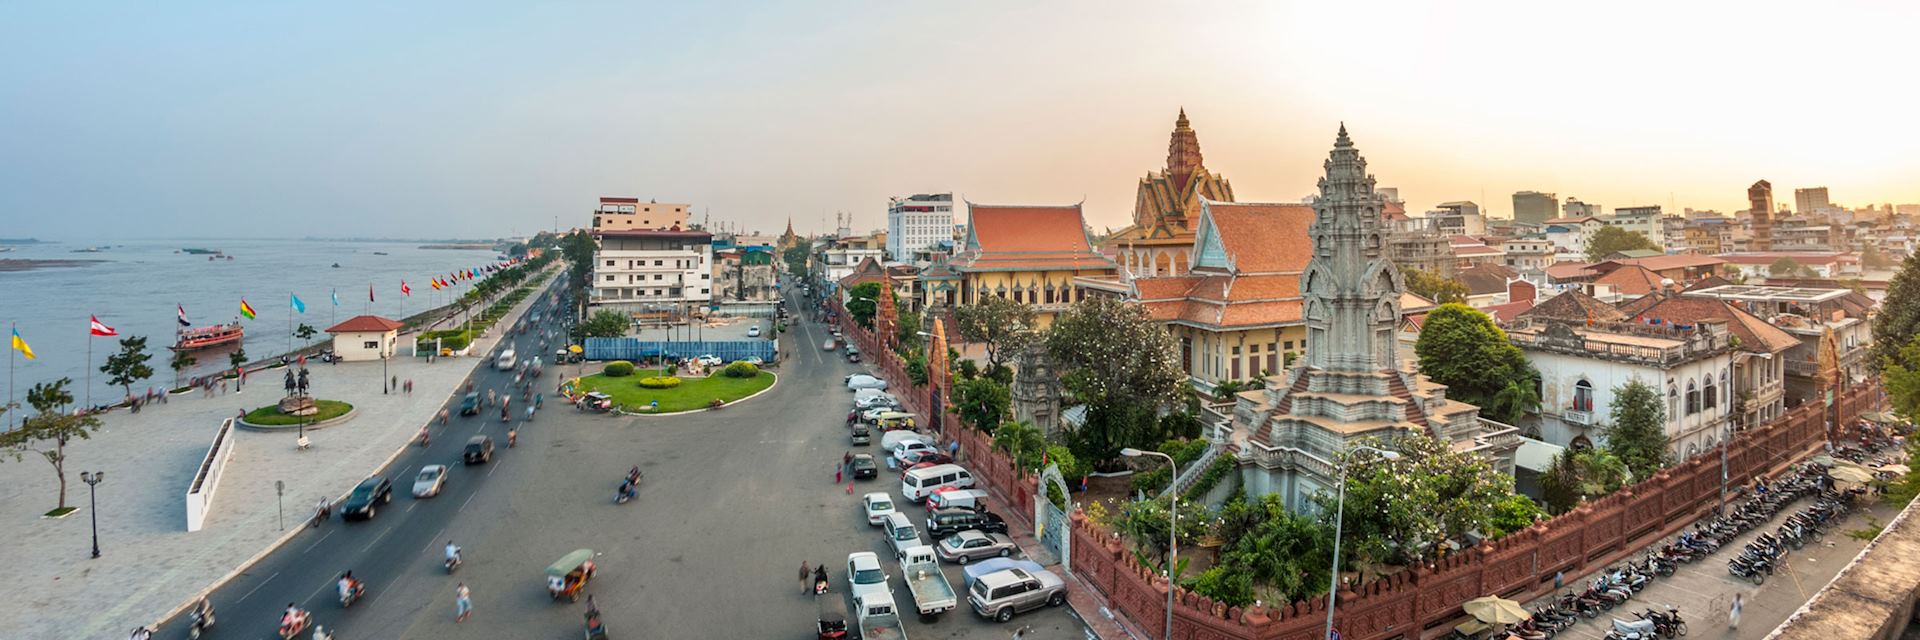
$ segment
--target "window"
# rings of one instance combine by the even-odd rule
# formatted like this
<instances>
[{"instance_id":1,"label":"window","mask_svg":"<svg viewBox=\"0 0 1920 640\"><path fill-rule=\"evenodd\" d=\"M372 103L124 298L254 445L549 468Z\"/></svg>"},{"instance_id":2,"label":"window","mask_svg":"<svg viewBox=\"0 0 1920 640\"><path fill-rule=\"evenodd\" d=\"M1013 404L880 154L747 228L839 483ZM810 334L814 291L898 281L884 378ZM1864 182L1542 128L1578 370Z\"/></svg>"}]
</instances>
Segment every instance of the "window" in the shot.
<instances>
[{"instance_id":1,"label":"window","mask_svg":"<svg viewBox=\"0 0 1920 640\"><path fill-rule=\"evenodd\" d=\"M658 259L654 260L654 266L663 266L664 262L665 261Z\"/></svg>"},{"instance_id":2,"label":"window","mask_svg":"<svg viewBox=\"0 0 1920 640\"><path fill-rule=\"evenodd\" d=\"M1695 381L1689 380L1686 386L1685 409L1685 415L1691 415L1699 412L1700 408L1700 395Z\"/></svg>"},{"instance_id":3,"label":"window","mask_svg":"<svg viewBox=\"0 0 1920 640\"><path fill-rule=\"evenodd\" d=\"M380 344L376 341L363 341L363 348L368 349L378 349Z\"/></svg>"},{"instance_id":4,"label":"window","mask_svg":"<svg viewBox=\"0 0 1920 640\"><path fill-rule=\"evenodd\" d=\"M616 260L605 260L605 266L612 267L616 265Z\"/></svg>"},{"instance_id":5,"label":"window","mask_svg":"<svg viewBox=\"0 0 1920 640\"><path fill-rule=\"evenodd\" d=\"M609 274L604 277L604 281L610 282L615 281L616 277L613 275Z\"/></svg>"},{"instance_id":6,"label":"window","mask_svg":"<svg viewBox=\"0 0 1920 640\"><path fill-rule=\"evenodd\" d=\"M1591 383L1584 379L1580 379L1574 384L1573 410L1591 412L1593 408L1593 388Z\"/></svg>"},{"instance_id":7,"label":"window","mask_svg":"<svg viewBox=\"0 0 1920 640\"><path fill-rule=\"evenodd\" d=\"M710 278L710 274L708 273L702 273L701 275L701 279L704 280L709 280Z\"/></svg>"},{"instance_id":8,"label":"window","mask_svg":"<svg viewBox=\"0 0 1920 640\"><path fill-rule=\"evenodd\" d=\"M1678 417L1680 408L1677 385L1674 380L1669 379L1667 386L1667 394L1668 398L1666 412L1669 417Z\"/></svg>"},{"instance_id":9,"label":"window","mask_svg":"<svg viewBox=\"0 0 1920 640\"><path fill-rule=\"evenodd\" d=\"M707 288L702 288L700 292L703 294L707 294L709 293L709 289Z\"/></svg>"},{"instance_id":10,"label":"window","mask_svg":"<svg viewBox=\"0 0 1920 640\"><path fill-rule=\"evenodd\" d=\"M1294 341L1285 341L1284 346L1285 350L1290 351L1294 351Z\"/></svg>"},{"instance_id":11,"label":"window","mask_svg":"<svg viewBox=\"0 0 1920 640\"><path fill-rule=\"evenodd\" d=\"M1710 410L1718 407L1719 403L1716 393L1717 389L1715 385L1712 374L1708 374L1705 378L1704 383L1702 407L1703 410Z\"/></svg>"}]
</instances>

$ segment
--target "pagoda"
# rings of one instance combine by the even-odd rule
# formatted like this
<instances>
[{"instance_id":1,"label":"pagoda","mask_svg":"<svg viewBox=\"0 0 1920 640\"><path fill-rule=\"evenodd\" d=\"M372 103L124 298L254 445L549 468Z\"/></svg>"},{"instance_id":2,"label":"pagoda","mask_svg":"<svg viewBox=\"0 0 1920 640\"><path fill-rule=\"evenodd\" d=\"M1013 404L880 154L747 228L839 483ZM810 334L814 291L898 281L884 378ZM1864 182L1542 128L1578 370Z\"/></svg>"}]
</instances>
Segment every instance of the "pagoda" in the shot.
<instances>
[{"instance_id":1,"label":"pagoda","mask_svg":"<svg viewBox=\"0 0 1920 640\"><path fill-rule=\"evenodd\" d=\"M1237 457L1245 490L1251 495L1280 493L1290 509L1301 509L1316 492L1334 490L1338 472L1333 461L1354 442L1367 438L1419 433L1438 438L1456 450L1476 452L1491 459L1497 468L1510 473L1519 441L1514 427L1480 419L1477 407L1446 398L1445 387L1416 373L1399 360L1396 335L1405 280L1383 250L1383 239L1390 230L1381 216L1387 202L1375 189L1375 181L1342 124L1313 202L1314 218L1308 229L1312 252L1300 287L1307 331L1306 354L1289 372L1264 378L1264 387L1239 393L1230 427L1215 439Z\"/></svg>"},{"instance_id":2,"label":"pagoda","mask_svg":"<svg viewBox=\"0 0 1920 640\"><path fill-rule=\"evenodd\" d=\"M1103 249L1121 263L1123 277L1171 276L1185 274L1190 268L1192 247L1203 201L1234 202L1231 184L1223 176L1206 171L1196 134L1182 108L1171 132L1165 170L1150 173L1139 181L1132 225L1108 234Z\"/></svg>"}]
</instances>

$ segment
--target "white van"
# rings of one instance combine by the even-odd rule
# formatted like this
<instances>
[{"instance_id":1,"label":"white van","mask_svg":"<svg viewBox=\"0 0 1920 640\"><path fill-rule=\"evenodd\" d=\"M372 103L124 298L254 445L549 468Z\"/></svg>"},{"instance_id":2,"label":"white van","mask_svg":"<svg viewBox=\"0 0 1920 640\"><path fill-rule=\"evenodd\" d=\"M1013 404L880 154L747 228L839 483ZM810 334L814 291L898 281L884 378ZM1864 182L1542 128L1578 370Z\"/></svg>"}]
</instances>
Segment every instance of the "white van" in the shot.
<instances>
[{"instance_id":1,"label":"white van","mask_svg":"<svg viewBox=\"0 0 1920 640\"><path fill-rule=\"evenodd\" d=\"M882 523L890 546L897 558L904 557L904 550L923 545L918 529L905 514L896 511L887 515Z\"/></svg>"},{"instance_id":2,"label":"white van","mask_svg":"<svg viewBox=\"0 0 1920 640\"><path fill-rule=\"evenodd\" d=\"M495 364L496 368L500 370L510 370L514 368L516 359L516 355L514 349L508 348L501 352L498 357Z\"/></svg>"},{"instance_id":3,"label":"white van","mask_svg":"<svg viewBox=\"0 0 1920 640\"><path fill-rule=\"evenodd\" d=\"M988 496L988 491L977 489L957 489L932 494L927 500L928 511L954 508L978 511L985 511L985 502Z\"/></svg>"},{"instance_id":4,"label":"white van","mask_svg":"<svg viewBox=\"0 0 1920 640\"><path fill-rule=\"evenodd\" d=\"M902 475L902 491L905 497L911 500L920 501L939 487L952 487L962 489L975 487L975 479L969 471L955 464L943 464L908 471Z\"/></svg>"}]
</instances>

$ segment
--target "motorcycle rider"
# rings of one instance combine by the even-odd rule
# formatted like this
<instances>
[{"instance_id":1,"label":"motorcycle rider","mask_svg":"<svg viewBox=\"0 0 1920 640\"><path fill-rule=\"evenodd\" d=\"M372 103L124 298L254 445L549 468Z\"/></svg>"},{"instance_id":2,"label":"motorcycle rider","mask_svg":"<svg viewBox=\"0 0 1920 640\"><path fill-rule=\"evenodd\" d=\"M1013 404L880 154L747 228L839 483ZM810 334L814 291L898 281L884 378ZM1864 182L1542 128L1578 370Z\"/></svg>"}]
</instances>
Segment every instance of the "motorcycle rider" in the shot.
<instances>
[{"instance_id":1,"label":"motorcycle rider","mask_svg":"<svg viewBox=\"0 0 1920 640\"><path fill-rule=\"evenodd\" d=\"M429 430L427 427L423 426L419 433L419 442L422 447L428 446L429 440Z\"/></svg>"},{"instance_id":2,"label":"motorcycle rider","mask_svg":"<svg viewBox=\"0 0 1920 640\"><path fill-rule=\"evenodd\" d=\"M335 636L326 630L322 626L316 625L312 638L315 640L334 640Z\"/></svg>"},{"instance_id":3,"label":"motorcycle rider","mask_svg":"<svg viewBox=\"0 0 1920 640\"><path fill-rule=\"evenodd\" d=\"M458 564L461 560L460 554L462 549L451 540L449 540L444 550L446 561L451 563Z\"/></svg>"},{"instance_id":4,"label":"motorcycle rider","mask_svg":"<svg viewBox=\"0 0 1920 640\"><path fill-rule=\"evenodd\" d=\"M330 515L330 503L326 498L321 498L316 505L316 510L314 522L314 526L319 526L320 522L326 520Z\"/></svg>"},{"instance_id":5,"label":"motorcycle rider","mask_svg":"<svg viewBox=\"0 0 1920 640\"><path fill-rule=\"evenodd\" d=\"M286 628L297 627L305 618L306 613L297 607L296 603L290 602L288 605L281 621L281 627Z\"/></svg>"},{"instance_id":6,"label":"motorcycle rider","mask_svg":"<svg viewBox=\"0 0 1920 640\"><path fill-rule=\"evenodd\" d=\"M517 429L509 428L507 435L508 447L513 448L517 440Z\"/></svg>"},{"instance_id":7,"label":"motorcycle rider","mask_svg":"<svg viewBox=\"0 0 1920 640\"><path fill-rule=\"evenodd\" d=\"M344 573L338 583L338 587L340 598L344 601L362 588L360 581L353 577L351 570Z\"/></svg>"},{"instance_id":8,"label":"motorcycle rider","mask_svg":"<svg viewBox=\"0 0 1920 640\"><path fill-rule=\"evenodd\" d=\"M212 626L214 619L214 609L207 598L203 597L198 600L191 614L194 621L194 625L199 628L204 628Z\"/></svg>"}]
</instances>

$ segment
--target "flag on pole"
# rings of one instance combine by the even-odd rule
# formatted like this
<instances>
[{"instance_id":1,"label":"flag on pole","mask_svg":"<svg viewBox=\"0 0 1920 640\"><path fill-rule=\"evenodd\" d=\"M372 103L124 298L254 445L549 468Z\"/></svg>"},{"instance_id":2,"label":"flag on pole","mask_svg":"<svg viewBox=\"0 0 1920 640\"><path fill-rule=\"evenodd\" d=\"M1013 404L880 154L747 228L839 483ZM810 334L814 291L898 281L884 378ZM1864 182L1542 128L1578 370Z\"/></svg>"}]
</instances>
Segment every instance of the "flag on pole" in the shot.
<instances>
[{"instance_id":1,"label":"flag on pole","mask_svg":"<svg viewBox=\"0 0 1920 640\"><path fill-rule=\"evenodd\" d=\"M430 287L435 290L438 290L442 288L437 278L435 278L430 280Z\"/></svg>"},{"instance_id":2,"label":"flag on pole","mask_svg":"<svg viewBox=\"0 0 1920 640\"><path fill-rule=\"evenodd\" d=\"M369 302L375 302L375 297L373 285L370 284L368 292L369 292Z\"/></svg>"},{"instance_id":3,"label":"flag on pole","mask_svg":"<svg viewBox=\"0 0 1920 640\"><path fill-rule=\"evenodd\" d=\"M240 302L240 311L243 316L249 320L256 319L256 314L253 308L242 298Z\"/></svg>"},{"instance_id":4,"label":"flag on pole","mask_svg":"<svg viewBox=\"0 0 1920 640\"><path fill-rule=\"evenodd\" d=\"M410 296L410 289L404 280L401 280L400 285L400 290L404 296Z\"/></svg>"},{"instance_id":5,"label":"flag on pole","mask_svg":"<svg viewBox=\"0 0 1920 640\"><path fill-rule=\"evenodd\" d=\"M340 301L337 294L337 289L330 289L330 293L332 304L336 307L340 305Z\"/></svg>"},{"instance_id":6,"label":"flag on pole","mask_svg":"<svg viewBox=\"0 0 1920 640\"><path fill-rule=\"evenodd\" d=\"M190 321L189 321L182 305L177 304L178 314L178 322L181 327L190 327L191 325Z\"/></svg>"},{"instance_id":7,"label":"flag on pole","mask_svg":"<svg viewBox=\"0 0 1920 640\"><path fill-rule=\"evenodd\" d=\"M306 306L302 300L295 294L290 294L291 298L291 305L293 309L302 314L306 311Z\"/></svg>"},{"instance_id":8,"label":"flag on pole","mask_svg":"<svg viewBox=\"0 0 1920 640\"><path fill-rule=\"evenodd\" d=\"M16 329L12 329L11 342L12 348L22 353L29 360L33 360L37 358L30 346L25 342Z\"/></svg>"},{"instance_id":9,"label":"flag on pole","mask_svg":"<svg viewBox=\"0 0 1920 640\"><path fill-rule=\"evenodd\" d=\"M118 335L117 331L113 328L103 324L94 316L90 316L90 335L97 336L109 337Z\"/></svg>"}]
</instances>

